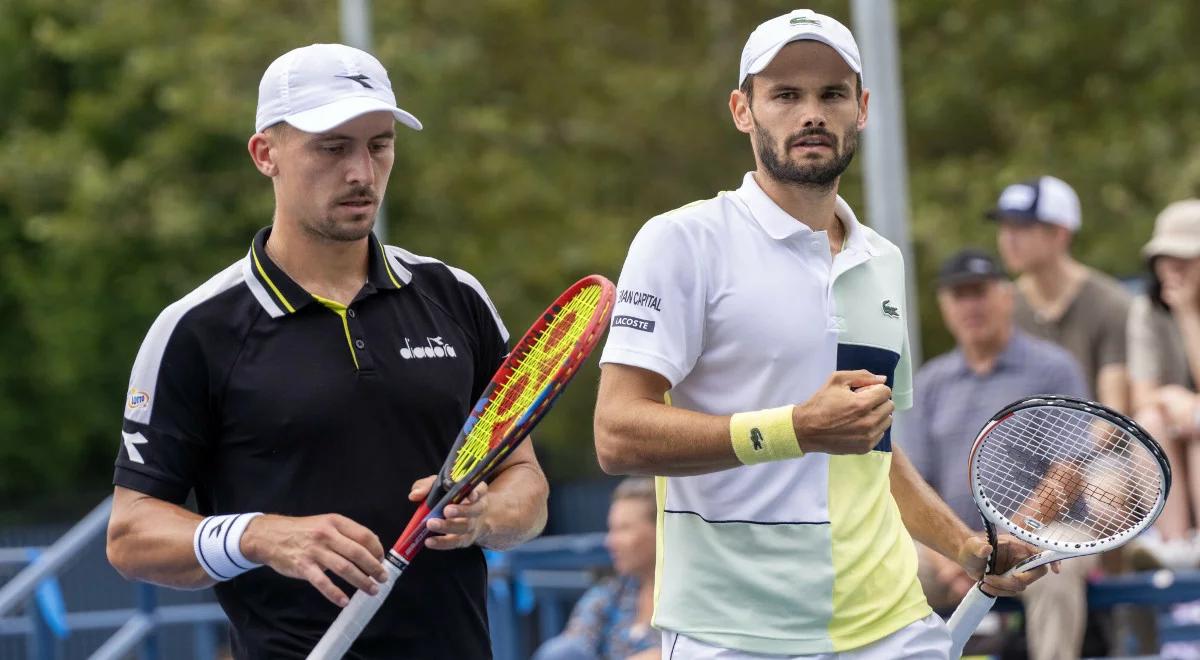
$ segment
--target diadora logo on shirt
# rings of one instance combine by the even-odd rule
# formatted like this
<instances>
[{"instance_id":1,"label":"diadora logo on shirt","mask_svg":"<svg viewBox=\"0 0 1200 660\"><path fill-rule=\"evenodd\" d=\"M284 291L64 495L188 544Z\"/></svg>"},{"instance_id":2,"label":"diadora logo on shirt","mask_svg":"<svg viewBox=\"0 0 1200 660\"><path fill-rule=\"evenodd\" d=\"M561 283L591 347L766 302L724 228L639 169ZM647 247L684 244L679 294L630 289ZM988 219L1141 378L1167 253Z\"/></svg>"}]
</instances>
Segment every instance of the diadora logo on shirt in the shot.
<instances>
[{"instance_id":1,"label":"diadora logo on shirt","mask_svg":"<svg viewBox=\"0 0 1200 660\"><path fill-rule=\"evenodd\" d=\"M444 342L440 337L425 337L425 345L418 344L414 346L408 338L404 338L405 346L398 351L403 359L422 359L453 358L457 357L454 347Z\"/></svg>"}]
</instances>

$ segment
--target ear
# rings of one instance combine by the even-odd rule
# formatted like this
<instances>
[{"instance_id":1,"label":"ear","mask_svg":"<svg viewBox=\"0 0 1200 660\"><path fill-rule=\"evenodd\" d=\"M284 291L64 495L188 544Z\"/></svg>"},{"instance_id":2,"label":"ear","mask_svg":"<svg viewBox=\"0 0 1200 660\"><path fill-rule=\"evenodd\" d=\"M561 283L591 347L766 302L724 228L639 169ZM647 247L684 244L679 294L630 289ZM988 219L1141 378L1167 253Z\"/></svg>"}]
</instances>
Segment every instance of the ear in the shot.
<instances>
[{"instance_id":1,"label":"ear","mask_svg":"<svg viewBox=\"0 0 1200 660\"><path fill-rule=\"evenodd\" d=\"M264 175L268 177L275 177L279 172L279 168L276 162L270 136L262 132L258 132L250 137L247 147L255 167Z\"/></svg>"},{"instance_id":2,"label":"ear","mask_svg":"<svg viewBox=\"0 0 1200 660\"><path fill-rule=\"evenodd\" d=\"M861 97L859 100L859 114L857 123L857 127L860 132L865 129L867 123L868 111L868 105L870 93L870 89L863 89Z\"/></svg>"},{"instance_id":3,"label":"ear","mask_svg":"<svg viewBox=\"0 0 1200 660\"><path fill-rule=\"evenodd\" d=\"M748 134L752 132L754 125L754 121L750 106L750 99L739 89L734 89L731 93L729 101L729 106L735 127L740 131Z\"/></svg>"}]
</instances>

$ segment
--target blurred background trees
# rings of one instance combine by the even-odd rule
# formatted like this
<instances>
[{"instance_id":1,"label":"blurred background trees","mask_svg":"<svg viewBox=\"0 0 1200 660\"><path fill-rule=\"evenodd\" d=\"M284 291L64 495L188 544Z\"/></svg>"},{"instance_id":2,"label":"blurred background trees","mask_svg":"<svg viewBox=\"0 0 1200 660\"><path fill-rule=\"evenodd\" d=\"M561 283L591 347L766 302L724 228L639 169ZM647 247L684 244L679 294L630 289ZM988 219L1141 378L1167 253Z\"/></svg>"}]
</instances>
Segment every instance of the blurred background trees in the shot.
<instances>
[{"instance_id":1,"label":"blurred background trees","mask_svg":"<svg viewBox=\"0 0 1200 660\"><path fill-rule=\"evenodd\" d=\"M129 369L143 335L158 311L245 253L254 230L271 222L270 183L255 172L246 154L261 72L274 57L295 46L339 39L336 1L265 0L162 1L4 0L0 13L0 509L75 507L108 490ZM583 273L599 272L615 279L631 236L652 215L735 187L753 163L746 138L731 127L726 106L744 39L758 22L794 7L782 2L714 0L484 0L469 2L375 0L375 52L389 69L400 104L424 120L425 132L401 131L387 202L388 241L465 268L483 280L512 330L523 329L552 296ZM1049 172L1074 184L1083 200L1084 226L1075 246L1081 260L1123 277L1143 268L1137 253L1162 205L1200 192L1200 75L1199 4L1188 1L1007 2L898 1L913 206L911 210L927 356L950 347L929 294L936 262L964 244L994 248L994 231L981 217L1004 184ZM540 453L553 480L595 475L590 419L598 370L591 364L537 434ZM841 188L851 205L861 206L861 184L855 167ZM847 1L807 3L850 23Z\"/></svg>"}]
</instances>

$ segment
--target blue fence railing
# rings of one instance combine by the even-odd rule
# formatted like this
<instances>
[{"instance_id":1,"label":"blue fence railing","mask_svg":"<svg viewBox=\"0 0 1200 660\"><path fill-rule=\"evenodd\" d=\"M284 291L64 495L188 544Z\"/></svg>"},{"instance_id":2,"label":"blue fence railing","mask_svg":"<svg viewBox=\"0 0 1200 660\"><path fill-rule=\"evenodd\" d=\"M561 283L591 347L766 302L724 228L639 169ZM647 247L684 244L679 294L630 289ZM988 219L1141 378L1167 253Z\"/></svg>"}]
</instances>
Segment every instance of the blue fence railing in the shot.
<instances>
[{"instance_id":1,"label":"blue fence railing","mask_svg":"<svg viewBox=\"0 0 1200 660\"><path fill-rule=\"evenodd\" d=\"M104 532L108 515L107 500L70 529L53 535L55 542L0 546L0 659L62 660L80 658L114 659L134 656L142 660L188 657L207 660L220 656L226 635L226 619L209 590L186 592L126 582L109 566L104 554ZM522 660L529 657L540 642L561 631L576 600L611 564L600 533L543 536L509 552L489 552L489 614L496 660ZM1088 599L1091 609L1105 609L1125 603L1164 607L1172 603L1200 600L1200 571L1176 573L1141 573L1103 579L1089 586ZM1200 640L1200 626L1170 624L1167 617L1160 617L1159 641ZM0 544L9 539L0 533Z\"/></svg>"}]
</instances>

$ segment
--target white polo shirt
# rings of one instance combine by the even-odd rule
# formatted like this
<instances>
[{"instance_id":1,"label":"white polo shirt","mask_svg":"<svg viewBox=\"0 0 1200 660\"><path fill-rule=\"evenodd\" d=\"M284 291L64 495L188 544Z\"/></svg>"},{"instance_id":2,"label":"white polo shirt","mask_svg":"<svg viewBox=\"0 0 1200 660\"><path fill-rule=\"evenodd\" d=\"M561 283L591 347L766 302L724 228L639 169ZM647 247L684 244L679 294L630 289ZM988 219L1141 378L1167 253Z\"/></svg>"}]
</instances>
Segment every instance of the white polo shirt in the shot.
<instances>
[{"instance_id":1,"label":"white polo shirt","mask_svg":"<svg viewBox=\"0 0 1200 660\"><path fill-rule=\"evenodd\" d=\"M904 311L904 270L899 250L858 220L839 196L836 211L847 231L844 249L831 259L827 233L813 231L773 203L748 172L740 189L652 218L635 237L620 277L613 322L601 361L635 366L659 373L669 381L672 406L721 415L804 402L820 388L834 370L866 369L887 376L898 410L911 407L912 385ZM931 613L916 577L917 555L889 491L890 430L872 453L852 457L812 453L798 459L747 466L699 476L659 478L659 548L654 625L712 644L751 652L799 655L840 651L869 644Z\"/></svg>"}]
</instances>

